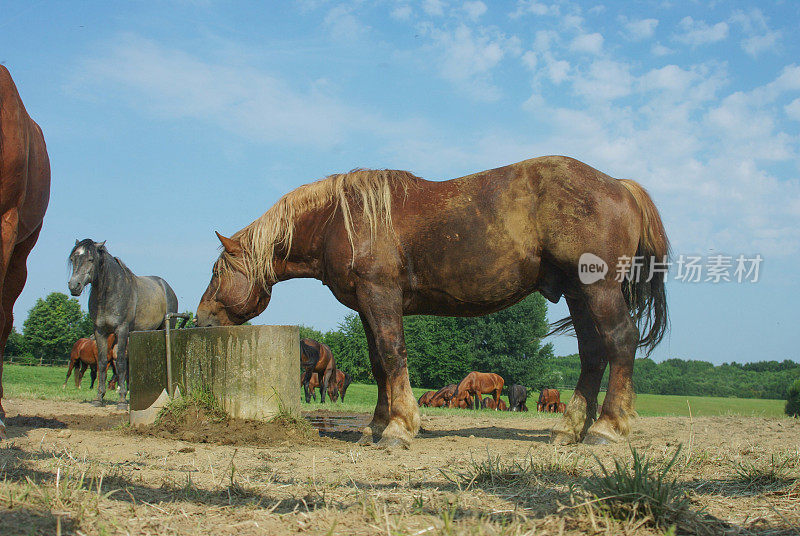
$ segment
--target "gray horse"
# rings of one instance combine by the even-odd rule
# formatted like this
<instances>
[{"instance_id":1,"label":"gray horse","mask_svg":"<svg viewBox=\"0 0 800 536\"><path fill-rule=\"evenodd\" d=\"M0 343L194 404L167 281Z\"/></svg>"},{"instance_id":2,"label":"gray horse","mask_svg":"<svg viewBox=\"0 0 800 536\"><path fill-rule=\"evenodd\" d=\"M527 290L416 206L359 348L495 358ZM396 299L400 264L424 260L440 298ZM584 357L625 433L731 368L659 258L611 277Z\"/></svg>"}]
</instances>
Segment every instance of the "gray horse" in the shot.
<instances>
[{"instance_id":1,"label":"gray horse","mask_svg":"<svg viewBox=\"0 0 800 536\"><path fill-rule=\"evenodd\" d=\"M165 280L156 276L137 276L119 259L111 255L105 247L105 242L97 243L90 239L85 239L76 243L69 256L69 262L72 267L72 275L68 283L69 290L73 296L79 296L87 285L92 285L89 301L89 312L93 321L98 349L98 373L101 378L105 378L108 351L107 344L108 335L115 333L117 344L117 358L116 365L120 391L118 408L125 409L128 384L127 340L130 331L164 329L166 312L176 313L178 306L177 296ZM106 381L99 381L97 398L92 404L98 406L102 405L106 389Z\"/></svg>"}]
</instances>

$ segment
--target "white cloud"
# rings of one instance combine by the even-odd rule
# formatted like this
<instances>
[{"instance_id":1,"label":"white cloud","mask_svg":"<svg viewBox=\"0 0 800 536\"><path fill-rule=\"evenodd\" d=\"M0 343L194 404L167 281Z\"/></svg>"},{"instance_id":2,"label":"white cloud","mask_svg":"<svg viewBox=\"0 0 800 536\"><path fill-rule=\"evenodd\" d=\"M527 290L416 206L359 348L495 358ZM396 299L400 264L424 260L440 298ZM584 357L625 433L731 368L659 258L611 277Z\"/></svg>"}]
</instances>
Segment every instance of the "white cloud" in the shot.
<instances>
[{"instance_id":1,"label":"white cloud","mask_svg":"<svg viewBox=\"0 0 800 536\"><path fill-rule=\"evenodd\" d=\"M571 51L587 53L596 55L601 53L604 40L602 35L598 33L592 33L590 34L580 34L574 38L569 47Z\"/></svg>"},{"instance_id":2,"label":"white cloud","mask_svg":"<svg viewBox=\"0 0 800 536\"><path fill-rule=\"evenodd\" d=\"M536 53L532 51L526 51L521 58L524 65L531 71L535 71L538 61Z\"/></svg>"},{"instance_id":3,"label":"white cloud","mask_svg":"<svg viewBox=\"0 0 800 536\"><path fill-rule=\"evenodd\" d=\"M463 8L469 18L474 21L478 20L487 10L487 6L483 2L479 0L473 1L468 1L464 3Z\"/></svg>"},{"instance_id":4,"label":"white cloud","mask_svg":"<svg viewBox=\"0 0 800 536\"><path fill-rule=\"evenodd\" d=\"M440 16L444 14L444 10L445 4L442 0L424 0L422 4L423 11L427 14L433 16Z\"/></svg>"},{"instance_id":5,"label":"white cloud","mask_svg":"<svg viewBox=\"0 0 800 536\"><path fill-rule=\"evenodd\" d=\"M728 23L720 22L710 27L705 21L696 21L691 17L687 16L680 21L679 26L682 32L673 36L676 41L686 44L696 46L717 42L727 38L729 31Z\"/></svg>"},{"instance_id":6,"label":"white cloud","mask_svg":"<svg viewBox=\"0 0 800 536\"><path fill-rule=\"evenodd\" d=\"M498 99L501 93L500 89L492 83L490 73L507 54L516 55L522 54L519 39L515 37L509 37L487 29L475 30L461 23L454 31L431 28L430 33L435 47L440 53L439 69L442 77L465 88L475 99L489 101Z\"/></svg>"},{"instance_id":7,"label":"white cloud","mask_svg":"<svg viewBox=\"0 0 800 536\"><path fill-rule=\"evenodd\" d=\"M644 19L625 21L624 25L628 33L627 37L632 40L637 41L645 40L653 37L656 28L659 22L657 19L649 18L648 19Z\"/></svg>"},{"instance_id":8,"label":"white cloud","mask_svg":"<svg viewBox=\"0 0 800 536\"><path fill-rule=\"evenodd\" d=\"M530 14L538 16L542 16L550 14L558 14L558 5L549 6L536 0L519 0L517 4L516 10L509 15L512 19L520 17L527 14Z\"/></svg>"},{"instance_id":9,"label":"white cloud","mask_svg":"<svg viewBox=\"0 0 800 536\"><path fill-rule=\"evenodd\" d=\"M652 47L651 52L656 56L665 56L673 53L673 50L659 43L658 43Z\"/></svg>"},{"instance_id":10,"label":"white cloud","mask_svg":"<svg viewBox=\"0 0 800 536\"><path fill-rule=\"evenodd\" d=\"M359 39L368 31L368 27L362 24L352 13L352 8L345 5L340 5L331 9L325 17L324 22L334 39L346 41L353 41Z\"/></svg>"},{"instance_id":11,"label":"white cloud","mask_svg":"<svg viewBox=\"0 0 800 536\"><path fill-rule=\"evenodd\" d=\"M630 66L624 63L606 59L601 59L592 62L588 70L580 73L575 77L573 88L576 93L592 100L611 100L626 96L631 93L634 80L630 73Z\"/></svg>"},{"instance_id":12,"label":"white cloud","mask_svg":"<svg viewBox=\"0 0 800 536\"><path fill-rule=\"evenodd\" d=\"M391 17L397 20L409 20L412 14L412 10L411 6L407 5L401 5L394 8L390 13Z\"/></svg>"},{"instance_id":13,"label":"white cloud","mask_svg":"<svg viewBox=\"0 0 800 536\"><path fill-rule=\"evenodd\" d=\"M784 107L787 116L792 119L796 121L800 121L800 98L794 100L790 103Z\"/></svg>"},{"instance_id":14,"label":"white cloud","mask_svg":"<svg viewBox=\"0 0 800 536\"><path fill-rule=\"evenodd\" d=\"M639 79L640 86L644 91L655 90L664 90L674 92L684 92L689 86L695 78L695 74L690 71L685 70L676 65L667 65L665 67L651 70Z\"/></svg>"},{"instance_id":15,"label":"white cloud","mask_svg":"<svg viewBox=\"0 0 800 536\"><path fill-rule=\"evenodd\" d=\"M771 30L767 23L767 19L759 9L755 8L746 13L740 10L735 11L731 17L729 22L740 26L747 37L741 41L741 46L744 51L752 57L756 57L761 53L767 51L776 52L778 42L783 34L778 30Z\"/></svg>"},{"instance_id":16,"label":"white cloud","mask_svg":"<svg viewBox=\"0 0 800 536\"><path fill-rule=\"evenodd\" d=\"M85 60L75 72L74 91L79 94L113 95L114 99L159 117L171 120L194 120L212 124L250 142L331 148L353 135L366 133L378 138L394 135L406 126L385 119L380 116L346 104L327 92L324 83L301 89L292 87L285 81L272 73L224 60L212 62L181 50L166 47L135 35L124 35L106 47L101 56ZM409 126L412 131L420 125Z\"/></svg>"}]
</instances>

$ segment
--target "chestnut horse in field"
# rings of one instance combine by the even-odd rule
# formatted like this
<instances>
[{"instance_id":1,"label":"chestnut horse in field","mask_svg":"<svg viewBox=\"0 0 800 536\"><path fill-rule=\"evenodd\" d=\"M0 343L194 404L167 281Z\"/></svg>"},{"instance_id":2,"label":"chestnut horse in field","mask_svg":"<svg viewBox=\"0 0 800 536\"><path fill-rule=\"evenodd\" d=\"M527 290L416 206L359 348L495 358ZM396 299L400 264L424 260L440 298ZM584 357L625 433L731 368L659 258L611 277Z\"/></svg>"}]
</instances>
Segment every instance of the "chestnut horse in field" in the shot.
<instances>
[{"instance_id":1,"label":"chestnut horse in field","mask_svg":"<svg viewBox=\"0 0 800 536\"><path fill-rule=\"evenodd\" d=\"M469 396L477 398L473 409L480 409L482 406L481 394L492 394L494 401L492 409L496 409L504 384L503 378L496 374L492 373L484 373L472 371L459 383L453 396L453 400L457 403Z\"/></svg>"},{"instance_id":2,"label":"chestnut horse in field","mask_svg":"<svg viewBox=\"0 0 800 536\"><path fill-rule=\"evenodd\" d=\"M437 392L431 390L424 393L418 400L418 405L421 407L425 407L430 406L432 398Z\"/></svg>"},{"instance_id":3,"label":"chestnut horse in field","mask_svg":"<svg viewBox=\"0 0 800 536\"><path fill-rule=\"evenodd\" d=\"M75 373L75 387L79 389L83 377L87 368L90 368L91 381L90 388L92 390L97 374L98 348L94 338L80 338L73 346L71 351L70 360L66 377L61 389L66 388L67 381L74 367L77 366ZM116 353L115 334L108 335L107 343L109 350L109 356L108 363L112 370L112 377L108 384L108 389L114 389L117 381L117 376L115 363L116 359Z\"/></svg>"},{"instance_id":4,"label":"chestnut horse in field","mask_svg":"<svg viewBox=\"0 0 800 536\"><path fill-rule=\"evenodd\" d=\"M449 384L435 392L430 401L429 406L432 407L451 407L451 400L456 388L456 384Z\"/></svg>"},{"instance_id":5,"label":"chestnut horse in field","mask_svg":"<svg viewBox=\"0 0 800 536\"><path fill-rule=\"evenodd\" d=\"M549 155L447 181L431 182L397 170L354 170L299 187L285 195L263 215L229 238L217 234L224 248L212 268L211 279L196 312L198 326L240 324L264 311L269 302L273 285L292 278L319 278L342 304L358 312L366 333L371 366L379 391L372 421L361 440L380 435L380 444L408 446L420 427L420 413L409 383L403 327L403 315L479 316L503 309L537 291L554 303L565 296L571 317L556 324L559 331L574 328L578 338L582 372L565 414L551 432L555 443L616 441L629 434L634 408L632 373L636 347L652 348L663 338L667 323L663 268L669 245L657 208L643 188L632 180L617 180L575 159ZM636 255L639 277L603 277L587 282L587 255L594 275L602 262L610 272ZM607 363L611 369L607 396L597 419L597 393Z\"/></svg>"},{"instance_id":6,"label":"chestnut horse in field","mask_svg":"<svg viewBox=\"0 0 800 536\"><path fill-rule=\"evenodd\" d=\"M336 364L332 353L329 347L312 339L305 338L300 340L301 358L301 367L302 373L301 380L301 384L304 388L305 394L305 399L307 403L311 401L311 393L309 385L312 375L317 375L317 384L320 388L320 393L321 403L325 403L325 395L329 390L336 391Z\"/></svg>"},{"instance_id":7,"label":"chestnut horse in field","mask_svg":"<svg viewBox=\"0 0 800 536\"><path fill-rule=\"evenodd\" d=\"M556 389L543 389L540 394L537 405L537 411L542 412L557 412L557 406L560 402L560 392Z\"/></svg>"},{"instance_id":8,"label":"chestnut horse in field","mask_svg":"<svg viewBox=\"0 0 800 536\"><path fill-rule=\"evenodd\" d=\"M503 399L499 399L496 404L494 398L486 398L481 400L481 409L489 409L501 411L507 411L508 407Z\"/></svg>"},{"instance_id":9,"label":"chestnut horse in field","mask_svg":"<svg viewBox=\"0 0 800 536\"><path fill-rule=\"evenodd\" d=\"M4 424L5 414L2 404L3 389L2 385L3 353L13 325L13 306L22 291L27 277L26 259L37 241L49 201L50 189L50 165L42 130L29 116L23 104L15 84L5 66L0 65L0 440L6 437Z\"/></svg>"}]
</instances>

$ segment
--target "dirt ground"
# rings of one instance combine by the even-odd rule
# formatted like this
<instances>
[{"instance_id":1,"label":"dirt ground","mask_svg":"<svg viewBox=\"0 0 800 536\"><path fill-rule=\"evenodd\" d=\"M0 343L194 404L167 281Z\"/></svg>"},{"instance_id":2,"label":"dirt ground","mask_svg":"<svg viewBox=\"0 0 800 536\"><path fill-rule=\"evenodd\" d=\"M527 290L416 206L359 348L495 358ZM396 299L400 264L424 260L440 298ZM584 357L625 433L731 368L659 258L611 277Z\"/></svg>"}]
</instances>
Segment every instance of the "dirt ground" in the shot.
<instances>
[{"instance_id":1,"label":"dirt ground","mask_svg":"<svg viewBox=\"0 0 800 536\"><path fill-rule=\"evenodd\" d=\"M732 416L709 418L644 417L637 420L629 443L603 447L548 445L552 418L529 413L516 418L499 418L487 413L423 417L423 430L409 450L386 450L355 444L369 415L318 412L312 415L321 432L303 425L240 423L215 429L199 421L189 429L131 431L115 407L95 408L87 404L41 400L5 399L9 440L0 444L0 534L203 534L243 536L253 534L600 534L664 534L668 526L655 527L645 519L618 520L593 507L594 501L581 487L599 470L598 461L613 467L613 459L631 461L631 446L658 463L668 459L682 446L672 473L692 504L675 522L678 533L725 534L800 534L800 421L789 419L769 419Z\"/></svg>"}]
</instances>

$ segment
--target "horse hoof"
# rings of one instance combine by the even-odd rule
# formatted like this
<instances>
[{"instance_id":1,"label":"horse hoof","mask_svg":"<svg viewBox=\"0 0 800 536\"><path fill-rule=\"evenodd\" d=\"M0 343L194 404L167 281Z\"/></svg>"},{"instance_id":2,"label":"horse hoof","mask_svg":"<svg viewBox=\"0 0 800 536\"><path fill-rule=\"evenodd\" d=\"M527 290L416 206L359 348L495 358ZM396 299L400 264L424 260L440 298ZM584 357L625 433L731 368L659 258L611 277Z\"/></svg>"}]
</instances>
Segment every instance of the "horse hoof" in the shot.
<instances>
[{"instance_id":1,"label":"horse hoof","mask_svg":"<svg viewBox=\"0 0 800 536\"><path fill-rule=\"evenodd\" d=\"M572 434L561 432L552 432L551 435L550 443L554 445L566 445L578 443L578 439Z\"/></svg>"},{"instance_id":2,"label":"horse hoof","mask_svg":"<svg viewBox=\"0 0 800 536\"><path fill-rule=\"evenodd\" d=\"M410 442L401 438L395 437L387 437L385 434L381 439L376 446L381 449L390 450L397 448L402 448L406 450L410 450Z\"/></svg>"},{"instance_id":3,"label":"horse hoof","mask_svg":"<svg viewBox=\"0 0 800 536\"><path fill-rule=\"evenodd\" d=\"M356 443L363 446L370 445L373 443L373 436L372 431L370 427L366 427L362 429L362 437Z\"/></svg>"},{"instance_id":4,"label":"horse hoof","mask_svg":"<svg viewBox=\"0 0 800 536\"><path fill-rule=\"evenodd\" d=\"M610 439L602 435L594 433L587 433L587 434L583 441L584 444L593 445L607 445L613 442Z\"/></svg>"},{"instance_id":5,"label":"horse hoof","mask_svg":"<svg viewBox=\"0 0 800 536\"><path fill-rule=\"evenodd\" d=\"M104 405L104 401L101 399L96 399L91 402L91 404L92 406L97 407L103 407Z\"/></svg>"}]
</instances>

